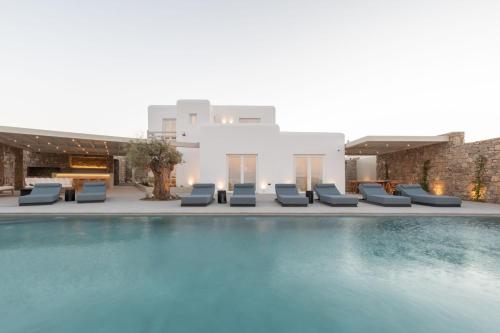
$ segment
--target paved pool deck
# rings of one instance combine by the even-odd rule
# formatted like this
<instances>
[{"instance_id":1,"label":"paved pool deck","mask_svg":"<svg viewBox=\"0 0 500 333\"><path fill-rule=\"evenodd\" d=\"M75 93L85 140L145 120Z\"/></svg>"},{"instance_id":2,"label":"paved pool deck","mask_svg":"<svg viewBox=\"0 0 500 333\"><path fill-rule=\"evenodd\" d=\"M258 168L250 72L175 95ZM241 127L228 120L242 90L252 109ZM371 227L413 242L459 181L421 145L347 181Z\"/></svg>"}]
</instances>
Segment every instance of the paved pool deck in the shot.
<instances>
[{"instance_id":1,"label":"paved pool deck","mask_svg":"<svg viewBox=\"0 0 500 333\"><path fill-rule=\"evenodd\" d=\"M217 204L217 201L206 207L180 207L180 200L170 201L151 201L139 200L144 197L144 193L132 186L118 186L108 192L108 200L103 203L93 203L79 204L62 200L52 205L28 206L18 206L17 197L13 196L0 195L0 216L25 215L125 215L129 216L160 215L286 215L299 216L303 215L362 216L494 216L500 217L500 204L481 203L465 201L460 208L449 207L444 208L415 205L408 207L382 207L362 202L356 207L333 207L322 204L317 201L307 207L283 207L274 200L275 195L257 195L257 207L231 207L227 204Z\"/></svg>"}]
</instances>

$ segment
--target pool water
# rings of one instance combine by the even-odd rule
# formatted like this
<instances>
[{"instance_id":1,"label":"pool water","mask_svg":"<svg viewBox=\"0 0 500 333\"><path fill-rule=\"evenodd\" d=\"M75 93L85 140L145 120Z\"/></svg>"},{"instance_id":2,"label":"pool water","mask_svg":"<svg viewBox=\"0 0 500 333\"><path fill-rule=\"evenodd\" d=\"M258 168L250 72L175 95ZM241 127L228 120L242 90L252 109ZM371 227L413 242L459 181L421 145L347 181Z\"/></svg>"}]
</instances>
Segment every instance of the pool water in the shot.
<instances>
[{"instance_id":1,"label":"pool water","mask_svg":"<svg viewBox=\"0 0 500 333\"><path fill-rule=\"evenodd\" d=\"M0 332L343 332L498 332L500 325L500 218L361 217L184 217L54 217L0 219Z\"/></svg>"}]
</instances>

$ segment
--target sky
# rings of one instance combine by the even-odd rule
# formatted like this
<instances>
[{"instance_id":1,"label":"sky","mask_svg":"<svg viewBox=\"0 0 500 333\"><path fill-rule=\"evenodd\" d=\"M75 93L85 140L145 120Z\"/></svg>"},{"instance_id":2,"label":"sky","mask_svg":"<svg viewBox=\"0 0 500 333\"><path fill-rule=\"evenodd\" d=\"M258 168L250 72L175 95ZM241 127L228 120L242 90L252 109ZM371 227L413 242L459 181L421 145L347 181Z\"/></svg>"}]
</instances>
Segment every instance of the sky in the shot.
<instances>
[{"instance_id":1,"label":"sky","mask_svg":"<svg viewBox=\"0 0 500 333\"><path fill-rule=\"evenodd\" d=\"M283 131L341 132L351 141L366 135L435 135L455 131L466 131L466 141L500 137L500 1L496 0L277 0L271 1L206 0L148 1L0 0L0 125L123 136L142 136L147 131L147 106L153 104L174 104L179 99L208 99L215 105L272 105L276 107L278 124Z\"/></svg>"}]
</instances>

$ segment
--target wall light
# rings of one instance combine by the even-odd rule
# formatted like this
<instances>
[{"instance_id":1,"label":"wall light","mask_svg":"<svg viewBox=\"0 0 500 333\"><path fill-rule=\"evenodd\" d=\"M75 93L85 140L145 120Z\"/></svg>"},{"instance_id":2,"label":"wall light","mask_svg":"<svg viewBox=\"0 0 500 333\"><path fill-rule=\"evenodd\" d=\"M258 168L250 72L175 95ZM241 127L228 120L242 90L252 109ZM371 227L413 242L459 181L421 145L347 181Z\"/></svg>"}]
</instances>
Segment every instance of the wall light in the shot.
<instances>
[{"instance_id":1,"label":"wall light","mask_svg":"<svg viewBox=\"0 0 500 333\"><path fill-rule=\"evenodd\" d=\"M225 124L227 123L227 119L226 118L222 118L222 123Z\"/></svg>"},{"instance_id":2,"label":"wall light","mask_svg":"<svg viewBox=\"0 0 500 333\"><path fill-rule=\"evenodd\" d=\"M435 183L432 187L433 192L437 195L443 195L444 191L444 186L442 182L437 182L439 183Z\"/></svg>"},{"instance_id":3,"label":"wall light","mask_svg":"<svg viewBox=\"0 0 500 333\"><path fill-rule=\"evenodd\" d=\"M233 118L229 119L229 123L232 124L233 123L233 119L231 119Z\"/></svg>"},{"instance_id":4,"label":"wall light","mask_svg":"<svg viewBox=\"0 0 500 333\"><path fill-rule=\"evenodd\" d=\"M188 183L191 187L194 183L193 179L189 178L191 179L188 179Z\"/></svg>"}]
</instances>

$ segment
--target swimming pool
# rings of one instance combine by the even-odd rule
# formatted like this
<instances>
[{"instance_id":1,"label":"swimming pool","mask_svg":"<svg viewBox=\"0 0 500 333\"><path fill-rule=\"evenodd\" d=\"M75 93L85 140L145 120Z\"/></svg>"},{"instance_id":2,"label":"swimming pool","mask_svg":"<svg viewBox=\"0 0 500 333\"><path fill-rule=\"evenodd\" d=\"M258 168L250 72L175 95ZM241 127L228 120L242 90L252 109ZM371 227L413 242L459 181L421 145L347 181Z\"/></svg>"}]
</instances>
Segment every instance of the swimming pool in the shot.
<instances>
[{"instance_id":1,"label":"swimming pool","mask_svg":"<svg viewBox=\"0 0 500 333\"><path fill-rule=\"evenodd\" d=\"M0 218L0 312L1 332L300 332L496 332L500 323L500 218L330 217L181 217L74 217Z\"/></svg>"}]
</instances>

